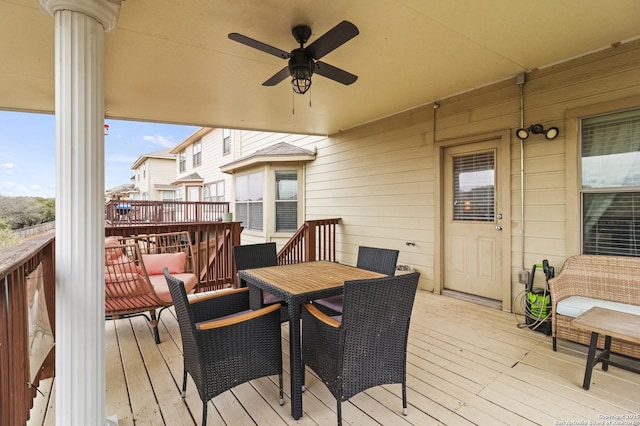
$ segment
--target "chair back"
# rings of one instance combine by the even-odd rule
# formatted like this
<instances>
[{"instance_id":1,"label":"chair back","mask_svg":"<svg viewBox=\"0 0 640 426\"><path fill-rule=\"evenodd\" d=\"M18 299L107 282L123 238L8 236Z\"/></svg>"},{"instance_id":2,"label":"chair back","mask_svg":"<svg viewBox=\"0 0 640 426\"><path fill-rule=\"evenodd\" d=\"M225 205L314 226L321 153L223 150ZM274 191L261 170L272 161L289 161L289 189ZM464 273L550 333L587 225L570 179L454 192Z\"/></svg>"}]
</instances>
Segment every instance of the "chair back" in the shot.
<instances>
[{"instance_id":1,"label":"chair back","mask_svg":"<svg viewBox=\"0 0 640 426\"><path fill-rule=\"evenodd\" d=\"M420 274L415 272L410 274L368 280L346 281L344 287L344 298L341 336L343 349L342 366L344 400L370 387L388 383L399 383L403 382L406 363L406 350L410 319Z\"/></svg>"},{"instance_id":2,"label":"chair back","mask_svg":"<svg viewBox=\"0 0 640 426\"><path fill-rule=\"evenodd\" d=\"M179 325L182 341L185 361L185 365L199 365L200 363L196 361L199 357L199 353L195 336L196 329L194 316L189 304L184 284L182 281L171 275L166 267L163 270L164 275L171 294L175 310Z\"/></svg>"},{"instance_id":3,"label":"chair back","mask_svg":"<svg viewBox=\"0 0 640 426\"><path fill-rule=\"evenodd\" d=\"M277 266L277 259L276 242L270 242L266 243L234 246L233 248L235 265L237 271L272 266Z\"/></svg>"},{"instance_id":4,"label":"chair back","mask_svg":"<svg viewBox=\"0 0 640 426\"><path fill-rule=\"evenodd\" d=\"M360 246L358 251L357 266L359 268L392 276L395 274L399 252L398 250Z\"/></svg>"}]
</instances>

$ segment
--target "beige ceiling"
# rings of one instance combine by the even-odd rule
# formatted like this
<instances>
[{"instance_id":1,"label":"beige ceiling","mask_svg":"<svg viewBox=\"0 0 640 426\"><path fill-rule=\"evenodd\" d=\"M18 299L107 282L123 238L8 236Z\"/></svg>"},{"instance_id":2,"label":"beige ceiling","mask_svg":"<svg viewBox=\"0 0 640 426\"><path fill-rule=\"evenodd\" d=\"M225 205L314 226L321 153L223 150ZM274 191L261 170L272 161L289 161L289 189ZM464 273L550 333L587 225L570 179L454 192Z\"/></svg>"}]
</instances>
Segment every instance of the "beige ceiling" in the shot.
<instances>
[{"instance_id":1,"label":"beige ceiling","mask_svg":"<svg viewBox=\"0 0 640 426\"><path fill-rule=\"evenodd\" d=\"M330 134L517 75L522 72L546 66L640 37L640 0L327 0L123 0L116 30L105 35L105 109L107 117L236 128L303 133ZM40 10L38 0L0 0L0 110L54 111L54 19ZM308 24L313 30L309 43L344 19L353 22L361 34L321 59L360 77L348 87L315 74L309 95L293 95L288 79L274 87L264 87L260 84L286 65L286 61L227 39L228 32L237 32L289 52L297 46L290 30L295 24Z\"/></svg>"}]
</instances>

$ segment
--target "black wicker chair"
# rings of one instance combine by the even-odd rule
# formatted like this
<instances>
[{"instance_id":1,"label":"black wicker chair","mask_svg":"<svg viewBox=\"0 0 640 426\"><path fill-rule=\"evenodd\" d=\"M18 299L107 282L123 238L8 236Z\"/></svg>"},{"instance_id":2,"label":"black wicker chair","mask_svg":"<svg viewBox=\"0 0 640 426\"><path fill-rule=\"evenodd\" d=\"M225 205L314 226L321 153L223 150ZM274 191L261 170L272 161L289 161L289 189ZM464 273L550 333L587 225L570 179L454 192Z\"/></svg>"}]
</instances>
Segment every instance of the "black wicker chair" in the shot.
<instances>
[{"instance_id":1,"label":"black wicker chair","mask_svg":"<svg viewBox=\"0 0 640 426\"><path fill-rule=\"evenodd\" d=\"M171 293L181 332L184 357L184 367L182 391L182 398L186 395L187 373L189 373L194 381L203 404L202 426L206 425L207 409L207 402L216 396L238 385L263 376L279 375L279 404L283 405L283 389L282 366L281 333L279 315L280 306L275 304L257 311L249 310L248 288L236 289L194 299L188 301L183 282L169 274L167 268L163 270Z\"/></svg>"},{"instance_id":2,"label":"black wicker chair","mask_svg":"<svg viewBox=\"0 0 640 426\"><path fill-rule=\"evenodd\" d=\"M357 261L356 267L391 276L395 274L397 259L399 254L399 250L359 246ZM343 294L334 296L313 301L323 313L329 315L338 315L342 312L343 300Z\"/></svg>"},{"instance_id":3,"label":"black wicker chair","mask_svg":"<svg viewBox=\"0 0 640 426\"><path fill-rule=\"evenodd\" d=\"M268 243L253 244L234 246L233 248L234 260L237 272L248 269L260 268L277 265L277 258L276 243L270 242ZM251 292L251 307L263 307L279 302L282 306L280 313L282 322L288 321L288 312L286 307L282 300L265 291L260 292ZM239 287L247 287L243 279L239 283Z\"/></svg>"},{"instance_id":4,"label":"black wicker chair","mask_svg":"<svg viewBox=\"0 0 640 426\"><path fill-rule=\"evenodd\" d=\"M344 286L344 308L342 316L330 317L322 313L314 304L306 303L302 311L302 361L316 373L327 386L337 401L337 416L339 426L342 421L341 402L369 388L384 384L398 383L402 385L403 414L407 415L406 378L406 352L410 318L420 273L415 272L410 274L369 280L347 281Z\"/></svg>"}]
</instances>

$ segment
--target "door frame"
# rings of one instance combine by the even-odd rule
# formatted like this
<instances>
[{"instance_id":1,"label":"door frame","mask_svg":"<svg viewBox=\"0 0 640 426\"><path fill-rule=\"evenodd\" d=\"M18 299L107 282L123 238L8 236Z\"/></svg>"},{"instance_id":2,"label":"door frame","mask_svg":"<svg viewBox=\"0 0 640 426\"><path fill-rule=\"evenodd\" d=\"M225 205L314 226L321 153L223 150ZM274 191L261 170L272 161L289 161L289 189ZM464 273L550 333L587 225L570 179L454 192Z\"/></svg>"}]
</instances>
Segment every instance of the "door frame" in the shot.
<instances>
[{"instance_id":1,"label":"door frame","mask_svg":"<svg viewBox=\"0 0 640 426\"><path fill-rule=\"evenodd\" d=\"M494 132L444 140L434 143L434 178L437 182L434 194L434 204L435 216L434 221L436 225L434 247L434 292L440 295L444 287L444 260L443 256L444 250L444 181L443 177L445 153L446 148L463 145L471 146L476 143L492 140L500 140L498 157L496 159L496 167L500 168L502 176L506 176L506 182L500 182L496 175L496 185L502 205L502 211L497 213L503 213L502 224L503 229L502 248L503 263L499 272L502 285L502 310L509 312L512 310L512 284L511 261L512 257L511 246L511 211L512 207L511 198L511 132L508 128Z\"/></svg>"}]
</instances>

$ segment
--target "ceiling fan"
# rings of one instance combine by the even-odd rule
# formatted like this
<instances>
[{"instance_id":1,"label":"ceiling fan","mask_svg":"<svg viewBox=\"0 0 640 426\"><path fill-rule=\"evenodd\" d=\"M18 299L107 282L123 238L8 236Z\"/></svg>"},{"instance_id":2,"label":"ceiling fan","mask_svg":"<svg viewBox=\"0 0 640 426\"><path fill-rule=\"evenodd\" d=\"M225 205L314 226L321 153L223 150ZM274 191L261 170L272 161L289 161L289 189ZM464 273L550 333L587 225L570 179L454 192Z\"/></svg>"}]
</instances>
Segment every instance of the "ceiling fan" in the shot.
<instances>
[{"instance_id":1,"label":"ceiling fan","mask_svg":"<svg viewBox=\"0 0 640 426\"><path fill-rule=\"evenodd\" d=\"M357 80L358 76L318 60L359 34L357 27L349 21L342 21L315 41L306 47L304 45L311 35L311 28L306 25L297 25L292 30L293 35L300 47L288 52L253 39L238 33L231 33L227 35L230 39L283 59L289 59L288 65L264 82L262 86L274 86L290 76L293 89L295 93L302 94L306 93L311 85L311 76L315 73L346 85L350 85Z\"/></svg>"}]
</instances>

